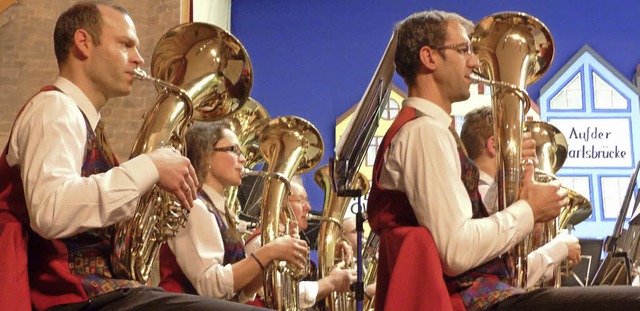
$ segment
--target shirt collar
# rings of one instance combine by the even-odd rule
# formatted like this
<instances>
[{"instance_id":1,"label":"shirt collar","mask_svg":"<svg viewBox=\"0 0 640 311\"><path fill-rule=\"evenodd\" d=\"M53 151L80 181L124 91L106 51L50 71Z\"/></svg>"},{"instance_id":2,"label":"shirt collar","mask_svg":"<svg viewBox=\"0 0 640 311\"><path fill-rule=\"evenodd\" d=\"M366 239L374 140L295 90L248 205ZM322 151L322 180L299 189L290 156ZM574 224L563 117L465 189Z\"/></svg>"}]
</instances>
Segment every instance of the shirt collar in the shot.
<instances>
[{"instance_id":1,"label":"shirt collar","mask_svg":"<svg viewBox=\"0 0 640 311\"><path fill-rule=\"evenodd\" d=\"M494 177L479 169L479 176L480 180L487 183L488 184L490 184L494 182Z\"/></svg>"},{"instance_id":2,"label":"shirt collar","mask_svg":"<svg viewBox=\"0 0 640 311\"><path fill-rule=\"evenodd\" d=\"M53 84L58 88L65 94L73 99L76 104L86 117L91 125L91 126L94 131L100 118L100 114L99 113L86 95L82 91L80 88L67 79L63 77L58 77Z\"/></svg>"},{"instance_id":3,"label":"shirt collar","mask_svg":"<svg viewBox=\"0 0 640 311\"><path fill-rule=\"evenodd\" d=\"M423 114L432 118L439 124L447 128L452 124L452 117L448 114L440 107L428 100L422 98L416 97L410 97L405 99L402 103L403 107L410 107L414 108L419 111Z\"/></svg>"},{"instance_id":4,"label":"shirt collar","mask_svg":"<svg viewBox=\"0 0 640 311\"><path fill-rule=\"evenodd\" d=\"M222 212L224 212L225 203L226 199L223 195L219 193L211 187L206 184L202 184L202 191L204 191L211 200L216 209L217 209Z\"/></svg>"}]
</instances>

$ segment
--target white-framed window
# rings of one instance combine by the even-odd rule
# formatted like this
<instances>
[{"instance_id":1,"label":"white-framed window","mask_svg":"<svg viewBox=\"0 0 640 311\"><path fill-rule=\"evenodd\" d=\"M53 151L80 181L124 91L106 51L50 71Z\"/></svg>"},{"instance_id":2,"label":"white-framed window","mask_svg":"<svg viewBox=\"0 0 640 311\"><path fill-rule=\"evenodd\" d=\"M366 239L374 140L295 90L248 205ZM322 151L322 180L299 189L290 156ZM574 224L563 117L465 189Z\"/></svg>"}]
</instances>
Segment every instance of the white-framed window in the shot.
<instances>
[{"instance_id":1,"label":"white-framed window","mask_svg":"<svg viewBox=\"0 0 640 311\"><path fill-rule=\"evenodd\" d=\"M391 98L390 97L389 102L383 111L381 115L381 118L385 120L391 120L395 119L398 114L400 110L400 105L395 99Z\"/></svg>"},{"instance_id":2,"label":"white-framed window","mask_svg":"<svg viewBox=\"0 0 640 311\"><path fill-rule=\"evenodd\" d=\"M582 73L578 73L569 83L550 100L550 109L564 109L568 110L583 109L582 94Z\"/></svg>"},{"instance_id":3,"label":"white-framed window","mask_svg":"<svg viewBox=\"0 0 640 311\"><path fill-rule=\"evenodd\" d=\"M593 77L594 101L594 107L597 109L627 109L627 101L625 97L597 74L594 71L592 75Z\"/></svg>"},{"instance_id":4,"label":"white-framed window","mask_svg":"<svg viewBox=\"0 0 640 311\"><path fill-rule=\"evenodd\" d=\"M371 141L368 147L366 156L366 160L365 165L369 167L373 167L378 149L382 143L383 137L378 136L374 136Z\"/></svg>"},{"instance_id":5,"label":"white-framed window","mask_svg":"<svg viewBox=\"0 0 640 311\"><path fill-rule=\"evenodd\" d=\"M603 207L603 217L613 219L617 219L619 215L624 200L630 177L602 177L601 180L602 197ZM626 217L630 218L633 204L629 209ZM635 202L635 192L631 199L631 203Z\"/></svg>"}]
</instances>

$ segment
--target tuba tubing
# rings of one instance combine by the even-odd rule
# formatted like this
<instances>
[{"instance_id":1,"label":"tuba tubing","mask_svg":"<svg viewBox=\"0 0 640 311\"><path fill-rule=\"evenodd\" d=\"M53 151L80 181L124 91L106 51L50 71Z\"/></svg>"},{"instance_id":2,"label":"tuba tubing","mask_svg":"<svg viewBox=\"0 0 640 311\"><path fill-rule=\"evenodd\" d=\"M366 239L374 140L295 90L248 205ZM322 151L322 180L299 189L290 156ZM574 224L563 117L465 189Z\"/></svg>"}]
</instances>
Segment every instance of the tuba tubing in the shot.
<instances>
[{"instance_id":1,"label":"tuba tubing","mask_svg":"<svg viewBox=\"0 0 640 311\"><path fill-rule=\"evenodd\" d=\"M153 264L157 257L161 243L171 238L185 225L189 212L183 208L174 195L154 185L151 189L140 198L133 219L115 225L114 248L110 259L115 277L137 280L143 283L147 281ZM149 76L142 69L138 68L134 72L134 77L144 81L149 81L165 89L157 96L157 103L147 117L134 145L131 157L146 153L158 148L169 147L176 149L182 154L186 154L184 139L184 134L192 120L193 106L191 99L183 89L170 83ZM157 129L161 123L163 130ZM145 243L152 240L157 243Z\"/></svg>"},{"instance_id":2,"label":"tuba tubing","mask_svg":"<svg viewBox=\"0 0 640 311\"><path fill-rule=\"evenodd\" d=\"M351 197L338 196L338 195L331 185L330 166L324 165L316 170L314 174L314 179L316 183L325 193L324 199L322 217L315 216L321 221L318 233L318 262L319 278L327 277L337 263L344 260L342 254L337 254L336 249L339 242L343 240L348 240L344 236L342 229L342 222L348 206L351 201ZM349 293L336 293L334 292L324 300L325 307L330 310L337 310L346 311L355 309L355 301L354 297L349 297ZM369 192L369 181L362 173L357 172L353 182L351 185L354 189L359 189L361 196Z\"/></svg>"},{"instance_id":3,"label":"tuba tubing","mask_svg":"<svg viewBox=\"0 0 640 311\"><path fill-rule=\"evenodd\" d=\"M275 176L266 180L264 184L261 218L262 229L261 236L262 245L266 245L283 234L280 228L281 215L285 215L285 226L292 223L297 227L295 216L290 210L287 198L289 194L289 180L296 174L307 172L317 165L323 154L323 142L318 130L310 122L298 117L278 117L267 123L259 139L260 151L268 167L268 176ZM302 278L309 271L303 271L282 261L277 261L266 266L263 274L264 280L264 296L267 307L277 310L298 310L300 306L298 301L299 283ZM289 227L285 227L285 234L289 233ZM286 207L287 212L283 211L282 206Z\"/></svg>"},{"instance_id":4,"label":"tuba tubing","mask_svg":"<svg viewBox=\"0 0 640 311\"><path fill-rule=\"evenodd\" d=\"M225 117L243 106L248 97L253 78L252 66L245 49L237 39L219 27L203 23L188 23L174 27L164 34L155 47L151 63L152 77L139 69L134 72L135 78L155 83L160 93L156 98L156 103L146 115L130 154L130 158L163 147L172 147L185 156L186 148L184 135L192 120L211 121ZM110 259L113 270L114 277L135 280L146 284L162 243L175 235L180 228L184 226L188 215L172 194L154 186L139 199L134 216L128 221L115 225L112 255Z\"/></svg>"},{"instance_id":5,"label":"tuba tubing","mask_svg":"<svg viewBox=\"0 0 640 311\"><path fill-rule=\"evenodd\" d=\"M521 147L524 117L530 100L524 91L525 86L538 80L549 67L553 57L553 40L547 27L535 17L522 12L502 12L483 18L476 26L471 39L474 52L477 54L480 64L480 73L489 80L498 82L491 84L494 119L494 137L496 142L498 194L498 208L502 210L515 202L520 193L520 184L522 176ZM527 256L531 249L531 240L527 238L510 249L509 264L511 286L526 288L527 279Z\"/></svg>"}]
</instances>

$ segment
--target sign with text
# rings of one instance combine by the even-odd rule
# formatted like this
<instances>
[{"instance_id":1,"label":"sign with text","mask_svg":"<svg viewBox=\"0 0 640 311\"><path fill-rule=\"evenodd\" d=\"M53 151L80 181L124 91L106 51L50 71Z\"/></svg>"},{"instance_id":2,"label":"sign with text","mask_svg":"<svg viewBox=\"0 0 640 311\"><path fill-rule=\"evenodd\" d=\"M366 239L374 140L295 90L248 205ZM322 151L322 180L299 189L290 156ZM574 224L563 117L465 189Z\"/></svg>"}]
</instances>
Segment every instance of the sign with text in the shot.
<instances>
[{"instance_id":1,"label":"sign with text","mask_svg":"<svg viewBox=\"0 0 640 311\"><path fill-rule=\"evenodd\" d=\"M631 127L630 120L626 118L571 119L554 119L550 119L550 123L557 127L564 135L568 144L568 155L563 167L633 167L633 161L631 145Z\"/></svg>"}]
</instances>

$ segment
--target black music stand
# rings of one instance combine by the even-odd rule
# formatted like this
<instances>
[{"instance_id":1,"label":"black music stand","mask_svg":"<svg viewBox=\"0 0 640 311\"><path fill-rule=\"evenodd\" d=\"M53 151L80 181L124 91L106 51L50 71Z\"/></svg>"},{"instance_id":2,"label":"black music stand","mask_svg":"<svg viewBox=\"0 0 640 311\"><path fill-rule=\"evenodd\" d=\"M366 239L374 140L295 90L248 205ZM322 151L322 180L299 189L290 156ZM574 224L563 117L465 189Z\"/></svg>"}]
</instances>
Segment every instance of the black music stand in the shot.
<instances>
[{"instance_id":1,"label":"black music stand","mask_svg":"<svg viewBox=\"0 0 640 311\"><path fill-rule=\"evenodd\" d=\"M629 208L633 194L636 190L638 173L640 169L640 162L638 162L629 182L625 197L618 216L612 235L607 237L604 242L604 250L608 253L600 266L590 285L630 285L632 281L632 266L631 261L638 261L638 235L640 232L640 221L637 216L630 222L629 229L624 229L623 227ZM634 214L640 202L637 193L636 195L632 215Z\"/></svg>"}]
</instances>

